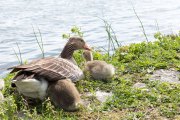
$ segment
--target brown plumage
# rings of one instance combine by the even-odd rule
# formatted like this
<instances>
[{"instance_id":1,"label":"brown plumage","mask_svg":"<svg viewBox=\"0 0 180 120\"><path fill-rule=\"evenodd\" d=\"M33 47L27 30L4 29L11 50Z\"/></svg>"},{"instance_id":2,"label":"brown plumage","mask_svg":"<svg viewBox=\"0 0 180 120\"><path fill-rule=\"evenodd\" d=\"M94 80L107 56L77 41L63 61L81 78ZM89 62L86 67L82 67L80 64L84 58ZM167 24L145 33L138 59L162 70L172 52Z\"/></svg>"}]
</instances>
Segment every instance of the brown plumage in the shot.
<instances>
[{"instance_id":1,"label":"brown plumage","mask_svg":"<svg viewBox=\"0 0 180 120\"><path fill-rule=\"evenodd\" d=\"M64 79L62 80L61 80L51 83L50 84L47 91L51 101L53 102L56 107L62 108L67 111L74 111L78 110L78 108L81 103L80 95L75 86L74 83L72 83L70 79Z\"/></svg>"},{"instance_id":2,"label":"brown plumage","mask_svg":"<svg viewBox=\"0 0 180 120\"><path fill-rule=\"evenodd\" d=\"M81 71L81 69L77 66L73 64L65 59L52 57L47 57L49 58L46 58L34 61L26 65L23 65L15 67L11 73L21 71L12 79L21 80L19 79L30 78L37 77L37 78L41 76L48 81L56 81L60 79L69 78L74 81L78 79L78 77L82 74L78 74L77 70L78 71ZM75 73L77 74L72 74Z\"/></svg>"},{"instance_id":3,"label":"brown plumage","mask_svg":"<svg viewBox=\"0 0 180 120\"><path fill-rule=\"evenodd\" d=\"M74 51L79 49L83 49L90 50L90 48L88 47L83 39L79 37L71 37L65 46L63 50L58 58L52 57L45 58L41 59L35 60L25 65L21 65L19 66L13 67L13 70L9 73L19 72L13 79L19 80L23 78L24 79L30 77L28 78L38 77L42 77L46 79L48 80L46 81L54 81L66 78L70 78L73 81L78 80L78 77L82 76L80 75L82 71L75 65L70 62L71 59L73 59L72 56Z\"/></svg>"}]
</instances>

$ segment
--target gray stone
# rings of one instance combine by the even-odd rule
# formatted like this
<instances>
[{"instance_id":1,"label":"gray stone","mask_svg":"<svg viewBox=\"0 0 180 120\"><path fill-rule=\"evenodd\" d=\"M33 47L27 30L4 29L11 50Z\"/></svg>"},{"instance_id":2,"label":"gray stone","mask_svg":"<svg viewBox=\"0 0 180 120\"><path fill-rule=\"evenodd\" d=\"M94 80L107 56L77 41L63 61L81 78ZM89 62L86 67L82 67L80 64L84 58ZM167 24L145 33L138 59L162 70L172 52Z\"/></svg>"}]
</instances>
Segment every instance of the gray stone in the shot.
<instances>
[{"instance_id":1,"label":"gray stone","mask_svg":"<svg viewBox=\"0 0 180 120\"><path fill-rule=\"evenodd\" d=\"M146 84L144 83L138 83L140 82L136 83L132 86L135 88L146 88Z\"/></svg>"},{"instance_id":2,"label":"gray stone","mask_svg":"<svg viewBox=\"0 0 180 120\"><path fill-rule=\"evenodd\" d=\"M4 100L4 97L1 91L0 92L0 101Z\"/></svg>"},{"instance_id":3,"label":"gray stone","mask_svg":"<svg viewBox=\"0 0 180 120\"><path fill-rule=\"evenodd\" d=\"M87 94L86 92L86 96L95 96L97 99L98 100L101 102L105 102L107 99L107 98L112 96L113 95L112 92L98 91L100 90L96 91L94 95L93 94L88 92Z\"/></svg>"},{"instance_id":4,"label":"gray stone","mask_svg":"<svg viewBox=\"0 0 180 120\"><path fill-rule=\"evenodd\" d=\"M111 92L97 91L96 92L96 97L99 101L104 102L108 99L107 98L112 96L112 93Z\"/></svg>"},{"instance_id":5,"label":"gray stone","mask_svg":"<svg viewBox=\"0 0 180 120\"><path fill-rule=\"evenodd\" d=\"M2 79L0 79L0 89L1 91L4 87L4 80Z\"/></svg>"},{"instance_id":6,"label":"gray stone","mask_svg":"<svg viewBox=\"0 0 180 120\"><path fill-rule=\"evenodd\" d=\"M167 70L165 69L162 69L154 71L149 80L153 81L158 80L162 82L178 83L180 83L180 72L177 71L172 69Z\"/></svg>"},{"instance_id":7,"label":"gray stone","mask_svg":"<svg viewBox=\"0 0 180 120\"><path fill-rule=\"evenodd\" d=\"M133 86L133 88L140 89L143 91L149 92L149 88L148 90L147 87L145 83L143 83L137 82L139 83L135 83Z\"/></svg>"}]
</instances>

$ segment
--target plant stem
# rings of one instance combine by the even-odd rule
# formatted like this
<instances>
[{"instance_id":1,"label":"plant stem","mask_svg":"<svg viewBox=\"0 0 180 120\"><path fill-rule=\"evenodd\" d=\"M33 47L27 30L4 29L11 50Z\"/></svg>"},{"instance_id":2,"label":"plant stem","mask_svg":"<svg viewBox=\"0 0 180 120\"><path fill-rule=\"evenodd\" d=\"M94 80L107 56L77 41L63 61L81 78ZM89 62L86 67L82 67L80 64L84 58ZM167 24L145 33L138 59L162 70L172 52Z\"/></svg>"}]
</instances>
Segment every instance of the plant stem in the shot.
<instances>
[{"instance_id":1,"label":"plant stem","mask_svg":"<svg viewBox=\"0 0 180 120\"><path fill-rule=\"evenodd\" d=\"M21 62L19 58L17 53L16 52L14 48L13 49L14 53L16 57L18 60L19 64L21 64Z\"/></svg>"},{"instance_id":2,"label":"plant stem","mask_svg":"<svg viewBox=\"0 0 180 120\"><path fill-rule=\"evenodd\" d=\"M157 31L160 32L159 25L157 21L158 20L155 20L156 26Z\"/></svg>"},{"instance_id":3,"label":"plant stem","mask_svg":"<svg viewBox=\"0 0 180 120\"><path fill-rule=\"evenodd\" d=\"M36 43L37 42L40 49L42 53L42 58L44 58L44 51L42 38L39 28L38 28L41 39L42 47L39 41L34 28L32 24L33 31L36 39Z\"/></svg>"},{"instance_id":4,"label":"plant stem","mask_svg":"<svg viewBox=\"0 0 180 120\"><path fill-rule=\"evenodd\" d=\"M142 30L147 42L149 42L149 41L146 34L143 24L141 20L137 14L134 7L132 3L131 3L133 10L141 25Z\"/></svg>"},{"instance_id":5,"label":"plant stem","mask_svg":"<svg viewBox=\"0 0 180 120\"><path fill-rule=\"evenodd\" d=\"M39 26L38 28L39 33L41 40L41 44L43 59L45 57L44 52L44 46L42 38L42 35L40 31Z\"/></svg>"},{"instance_id":6,"label":"plant stem","mask_svg":"<svg viewBox=\"0 0 180 120\"><path fill-rule=\"evenodd\" d=\"M22 57L21 53L20 48L17 42L16 43L19 53L19 57L18 58L18 53L16 52L14 48L13 49L14 53L16 56L20 65L24 64L23 63Z\"/></svg>"},{"instance_id":7,"label":"plant stem","mask_svg":"<svg viewBox=\"0 0 180 120\"><path fill-rule=\"evenodd\" d=\"M18 48L20 59L21 66L23 64L22 59L20 48L17 42L16 43L16 44Z\"/></svg>"}]
</instances>

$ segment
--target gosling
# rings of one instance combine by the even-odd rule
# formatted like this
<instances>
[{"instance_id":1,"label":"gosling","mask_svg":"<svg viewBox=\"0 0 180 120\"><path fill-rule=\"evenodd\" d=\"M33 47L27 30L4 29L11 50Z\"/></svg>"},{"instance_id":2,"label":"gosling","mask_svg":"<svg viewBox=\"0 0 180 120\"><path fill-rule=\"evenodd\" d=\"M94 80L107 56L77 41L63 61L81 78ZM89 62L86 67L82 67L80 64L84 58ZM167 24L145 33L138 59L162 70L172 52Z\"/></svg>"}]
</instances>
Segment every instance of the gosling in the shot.
<instances>
[{"instance_id":1,"label":"gosling","mask_svg":"<svg viewBox=\"0 0 180 120\"><path fill-rule=\"evenodd\" d=\"M96 79L100 80L107 81L112 78L115 73L115 69L113 65L109 64L108 64L104 61L97 60L93 60L93 56L91 51L84 50L83 54L83 58L84 57L86 61L84 70L85 72L88 71L93 78Z\"/></svg>"},{"instance_id":2,"label":"gosling","mask_svg":"<svg viewBox=\"0 0 180 120\"><path fill-rule=\"evenodd\" d=\"M77 111L81 105L81 100L80 95L74 84L75 83L72 83L70 79L62 79L64 80L59 80L55 82L50 83L47 91L49 97L52 102L56 107L64 109L66 111Z\"/></svg>"}]
</instances>

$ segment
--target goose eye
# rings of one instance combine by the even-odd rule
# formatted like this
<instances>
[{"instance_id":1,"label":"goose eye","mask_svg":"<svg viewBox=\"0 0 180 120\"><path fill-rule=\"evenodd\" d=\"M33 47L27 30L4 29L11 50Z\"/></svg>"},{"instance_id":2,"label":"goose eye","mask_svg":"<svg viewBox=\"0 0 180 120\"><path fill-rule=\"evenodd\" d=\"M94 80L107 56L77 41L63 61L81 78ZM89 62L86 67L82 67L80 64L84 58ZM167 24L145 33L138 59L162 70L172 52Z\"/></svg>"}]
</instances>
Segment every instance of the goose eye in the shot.
<instances>
[{"instance_id":1,"label":"goose eye","mask_svg":"<svg viewBox=\"0 0 180 120\"><path fill-rule=\"evenodd\" d=\"M83 40L80 41L83 42Z\"/></svg>"}]
</instances>

